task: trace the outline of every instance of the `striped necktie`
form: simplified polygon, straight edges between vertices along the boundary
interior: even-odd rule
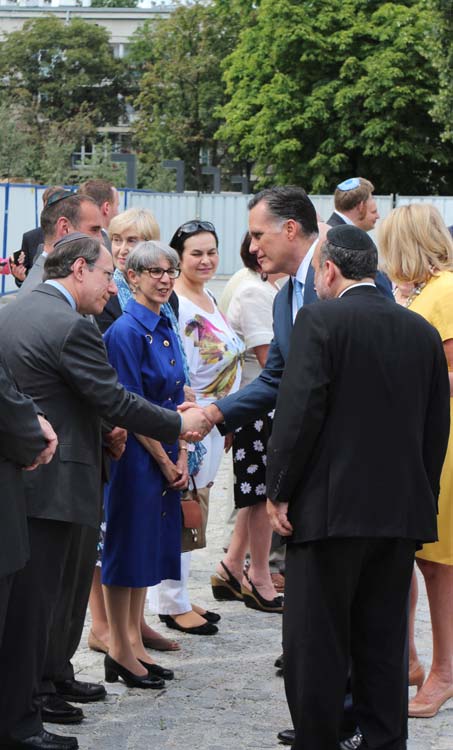
[[[304,296],[303,292],[304,288],[304,284],[297,279],[294,279],[293,283],[295,292],[297,308],[298,310],[303,306]]]

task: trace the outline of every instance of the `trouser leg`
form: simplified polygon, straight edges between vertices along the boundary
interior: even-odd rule
[[[65,680],[70,680],[74,678],[74,670],[70,661],[79,646],[84,624],[96,558],[98,531],[94,528],[73,524],[71,541],[63,573],[60,592],[55,610],[40,692],[44,693],[55,692],[54,683]]]
[[[38,684],[43,671],[49,634],[60,586],[62,573],[70,543],[72,524],[41,519],[28,519],[30,549],[30,559],[25,568],[14,575],[4,629],[3,643],[0,649],[0,671],[2,686],[0,693],[0,736],[8,736],[15,739],[23,739],[38,732],[42,727],[39,707],[35,699]]]
[[[407,727],[408,674],[407,656],[408,601],[415,549],[415,543],[409,540],[370,540],[368,552],[363,561],[359,583],[352,606],[351,619],[351,646],[353,667],[352,680],[355,712],[368,747],[378,750],[402,750],[406,749]]]

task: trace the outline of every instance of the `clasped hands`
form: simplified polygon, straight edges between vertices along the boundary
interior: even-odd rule
[[[203,439],[213,428],[217,424],[223,421],[223,413],[213,404],[206,407],[202,407],[193,402],[186,401],[178,406],[178,410],[182,417],[182,422],[181,437],[189,442],[197,442]]]

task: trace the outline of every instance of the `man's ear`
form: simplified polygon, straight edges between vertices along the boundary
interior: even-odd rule
[[[366,205],[367,201],[362,201],[355,206],[357,217],[360,220],[364,219],[367,211],[367,207]]]
[[[74,277],[78,282],[82,280],[84,270],[87,266],[85,259],[81,258],[77,258],[74,262],[72,266],[72,270]]]
[[[299,231],[299,225],[296,221],[292,219],[288,219],[287,221],[286,219],[286,231],[288,239],[291,240],[295,239]]]

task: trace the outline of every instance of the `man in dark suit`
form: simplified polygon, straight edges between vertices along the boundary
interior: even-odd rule
[[[53,462],[26,477],[27,510],[32,561],[15,578],[0,656],[0,674],[8,690],[0,690],[0,714],[8,723],[0,741],[13,747],[63,750],[77,747],[77,740],[43,732],[39,708],[34,701],[34,693],[43,673],[48,635],[57,602],[62,606],[66,596],[72,597],[70,550],[91,530],[91,573],[86,584],[89,591],[94,563],[100,514],[102,441],[101,419],[165,442],[174,442],[180,432],[198,435],[205,434],[209,425],[201,410],[182,415],[157,407],[129,392],[119,385],[115,371],[108,363],[102,338],[96,326],[81,314],[98,314],[110,296],[116,292],[111,255],[96,239],[79,235],[62,239],[46,262],[47,281],[25,296],[8,305],[3,318],[3,354],[20,387],[29,393],[53,423],[59,439],[59,451]]]
[[[373,196],[374,186],[370,181],[360,177],[355,177],[342,181],[336,188],[334,195],[334,202],[335,210],[327,220],[327,224],[331,227],[348,224],[356,226],[366,231],[371,231],[379,218],[376,201]],[[380,292],[390,298],[394,297],[390,279],[378,270],[375,279],[376,285]]]
[[[337,185],[334,194],[334,205],[335,209],[327,221],[330,226],[336,226],[342,224],[351,224],[360,228],[368,232],[374,228],[379,216],[375,198],[373,196],[374,186],[370,181],[360,177],[354,177],[343,181]]]
[[[285,371],[281,382],[268,458],[268,510],[274,530],[289,539],[287,555],[284,624],[285,686],[296,733],[294,750],[334,750],[338,747],[343,698],[351,654],[354,703],[363,737],[360,747],[387,750],[406,749],[408,676],[407,651],[408,598],[416,545],[437,540],[436,515],[440,476],[449,435],[449,381],[446,361],[440,336],[424,319],[385,299],[376,289],[377,250],[371,239],[361,229],[342,225],[329,230],[326,241],[313,257],[317,295],[326,300],[303,308],[297,316]]]
[[[31,399],[18,391],[5,364],[0,359],[0,564],[0,644],[1,644],[9,597],[14,573],[24,567],[29,555],[24,488],[22,472],[24,467],[33,468],[52,459],[57,445],[56,436],[49,424],[39,412]]]

